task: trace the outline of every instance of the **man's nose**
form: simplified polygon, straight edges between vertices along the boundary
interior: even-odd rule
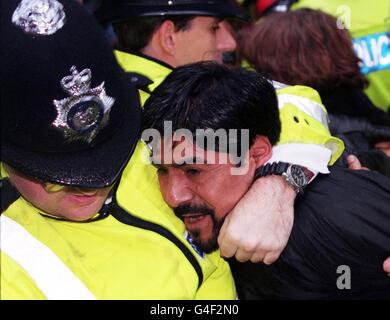
[[[174,208],[186,203],[190,202],[194,196],[187,179],[185,178],[184,173],[179,171],[180,172],[174,172],[167,174],[168,176],[159,183],[163,182],[161,186],[162,192],[164,199],[170,207]]]
[[[236,50],[237,46],[237,43],[232,33],[232,29],[228,23],[227,21],[224,21],[220,22],[220,27],[217,40],[218,42],[217,46],[219,51],[222,52],[227,52]]]

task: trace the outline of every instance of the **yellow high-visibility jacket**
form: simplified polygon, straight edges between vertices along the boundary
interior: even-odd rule
[[[323,105],[317,91],[307,86],[288,86],[274,82],[274,85],[278,96],[281,125],[281,135],[278,143],[273,150],[273,156],[270,161],[279,161],[288,162],[304,166],[310,169],[314,172],[329,173],[327,166],[333,164],[341,155],[344,150],[344,143],[339,139],[330,134],[328,126],[328,117],[326,109]],[[143,105],[153,91],[168,75],[173,69],[168,65],[162,62],[149,57],[131,54],[120,51],[114,51],[118,62],[125,71],[143,75],[151,80],[151,84],[139,90]],[[147,173],[142,176],[149,176],[149,180],[153,180],[150,177],[156,175],[155,169],[151,166],[144,168]],[[155,184],[152,189],[158,189]],[[130,164],[135,163],[131,159]],[[159,191],[155,191],[156,197]]]
[[[2,179],[2,206],[2,213],[0,217],[1,236],[0,299],[232,299],[236,297],[235,289],[229,266],[217,253],[206,255],[196,251],[187,240],[183,231],[170,221],[170,216],[150,202],[140,189],[119,192],[117,200],[120,209],[123,196],[123,202],[136,202],[134,215],[123,210],[107,210],[105,215],[90,222],[75,222],[59,220],[44,214],[16,193],[6,179]],[[142,212],[146,215],[148,221],[136,217]]]
[[[369,85],[365,91],[374,104],[385,111],[390,110],[390,38],[389,34],[390,30],[390,1],[386,0],[377,0],[370,2],[363,0],[300,0],[292,6],[293,9],[308,8],[318,9],[333,15],[342,21],[351,34],[355,51],[357,55],[361,60],[361,72],[365,75],[369,81]]]

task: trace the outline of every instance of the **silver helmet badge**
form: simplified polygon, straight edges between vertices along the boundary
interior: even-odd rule
[[[12,23],[21,28],[25,33],[33,35],[51,35],[63,27],[66,21],[66,17],[63,6],[61,3],[56,0],[22,0],[14,12],[12,18]]]
[[[71,75],[64,77],[61,81],[61,86],[71,97],[53,101],[58,113],[56,118],[52,125],[63,132],[66,139],[69,141],[81,140],[90,143],[95,138],[99,131],[108,124],[110,111],[115,101],[116,100],[106,94],[103,82],[97,87],[91,89],[91,69],[85,69],[79,73],[74,65],[70,68]]]

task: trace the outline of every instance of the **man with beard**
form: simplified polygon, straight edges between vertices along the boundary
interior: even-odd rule
[[[223,62],[224,54],[236,50],[237,46],[231,22],[243,20],[244,16],[241,10],[233,1],[227,0],[188,0],[166,1],[123,0],[119,1],[102,1],[102,5],[94,14],[102,24],[111,23],[118,39],[114,53],[123,70],[133,73],[130,78],[137,82],[143,104],[155,89],[174,68],[190,63],[205,61]],[[289,237],[294,217],[293,206],[296,194],[280,177],[270,176],[256,182],[246,195],[235,207],[226,219],[219,238],[221,253],[226,257],[234,256],[241,261],[265,262],[269,264],[275,261],[285,246]],[[311,169],[306,173],[312,178],[317,172],[328,173],[327,165],[335,162],[342,152],[344,147],[342,143],[330,135],[325,111],[316,92],[309,88],[291,86],[280,90],[282,117],[286,129],[273,153],[274,159],[301,165]],[[155,168],[144,164],[143,158],[149,156],[144,144],[140,142],[124,173],[118,192],[127,208],[139,217],[143,218],[146,211],[151,212],[149,219],[159,224],[156,215],[172,215],[160,195]],[[303,110],[313,109],[312,114],[305,113],[305,119],[311,122],[311,126],[307,126],[303,121],[299,125],[293,120],[295,115]],[[154,202],[153,211],[141,204]],[[172,221],[178,228],[182,228],[180,221]],[[127,190],[136,190],[129,198]]]
[[[152,151],[152,161],[158,169],[160,188],[165,201],[184,222],[190,238],[201,254],[212,252],[218,248],[218,234],[226,216],[256,180],[268,175],[281,175],[300,195],[295,203],[296,220],[288,245],[277,262],[271,266],[260,264],[231,262],[240,299],[355,299],[359,298],[374,299],[388,298],[390,293],[390,281],[383,269],[383,261],[390,255],[390,180],[381,174],[367,171],[353,171],[336,166],[331,169],[331,174],[318,177],[311,187],[302,195],[305,176],[302,167],[281,163],[266,163],[272,157],[272,146],[276,144],[280,135],[280,122],[275,92],[271,84],[259,74],[243,71],[233,71],[211,63],[202,63],[176,69],[155,92],[145,105],[143,126],[159,133],[164,138],[149,141]],[[236,139],[220,140],[215,145],[203,144],[205,136],[199,129],[210,130],[248,130],[249,148],[244,161],[245,169],[241,174],[231,174],[237,167],[235,149],[244,142],[241,135]],[[164,124],[167,120],[172,122],[173,136],[164,136]],[[186,135],[175,136],[178,129],[187,131]]]

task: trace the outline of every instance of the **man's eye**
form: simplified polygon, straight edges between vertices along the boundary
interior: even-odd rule
[[[200,170],[196,169],[187,169],[186,172],[188,175],[196,175],[200,173]]]
[[[161,167],[157,169],[157,173],[159,174],[163,174],[167,173],[167,170],[164,168]]]
[[[215,32],[220,28],[219,25],[215,25],[214,26],[213,25],[211,29],[214,33]]]

